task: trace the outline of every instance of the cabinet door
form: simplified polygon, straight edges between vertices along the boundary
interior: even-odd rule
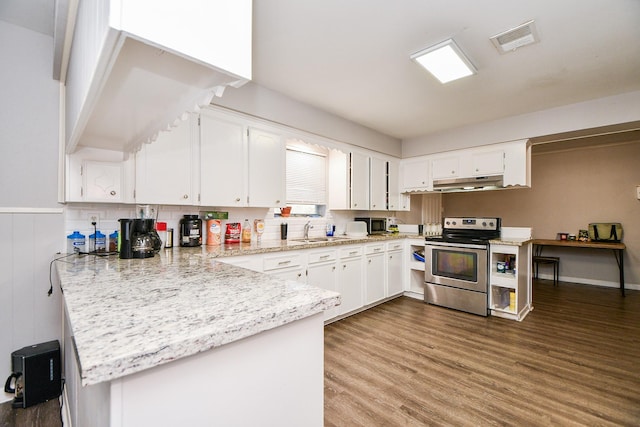
[[[136,155],[136,202],[143,203],[179,205],[197,205],[197,197],[194,193],[194,175],[198,169],[194,167],[195,147],[197,140],[197,118],[190,114],[188,120],[181,122],[178,126],[167,132],[161,132],[156,141],[145,145]]]
[[[82,168],[84,201],[107,202],[123,202],[123,194],[124,172],[123,163],[85,161]]]
[[[431,166],[432,168],[432,179],[440,179],[453,178],[458,177],[459,173],[460,165],[460,158],[457,156],[452,156],[450,157],[446,157],[434,159],[433,158]]]
[[[403,251],[401,250],[388,251],[386,255],[387,271],[387,292],[386,296],[393,296],[402,293],[404,288],[403,283],[404,283],[403,270]]]
[[[329,188],[328,200],[330,209],[337,210],[344,210],[349,209],[350,204],[349,187],[349,154],[334,149],[329,151],[329,172],[328,176]]]
[[[365,305],[376,302],[384,298],[386,293],[385,288],[384,261],[384,253],[378,253],[366,256],[365,266],[366,270],[365,283]]]
[[[307,269],[307,283],[312,286],[338,292],[337,275],[337,265],[334,261],[329,263],[310,264]],[[325,311],[324,317],[325,321],[335,317],[338,315],[338,306]]]
[[[207,110],[202,110],[200,117],[201,204],[205,206],[234,206],[241,207],[247,205],[246,182],[246,162],[245,157],[246,138],[246,128],[242,123],[220,117]]]
[[[496,175],[504,173],[504,150],[494,150],[496,151],[477,152],[472,154],[472,174],[475,176]]]
[[[339,314],[344,314],[357,309],[363,306],[363,281],[362,258],[360,257],[346,259],[340,260],[338,270],[338,290],[341,294],[342,298],[342,304],[338,306]]]
[[[428,190],[430,186],[429,183],[429,161],[425,159],[426,160],[421,160],[402,162],[400,166],[401,170],[402,184],[403,191]]]
[[[387,162],[384,160],[376,158],[370,158],[370,201],[369,210],[387,210],[388,208],[387,204],[388,190],[388,173]]]
[[[277,134],[254,128],[249,128],[248,169],[248,205],[254,207],[283,207],[286,203],[285,193],[286,189],[286,150],[283,138]]]
[[[369,209],[369,158],[363,154],[351,152],[350,171],[350,208],[356,210],[365,210]]]

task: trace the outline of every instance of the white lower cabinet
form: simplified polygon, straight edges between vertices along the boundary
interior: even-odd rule
[[[302,252],[298,251],[286,252],[273,255],[265,255],[263,259],[263,271],[268,274],[287,280],[292,280],[305,283],[306,281],[304,256]]]
[[[385,256],[386,270],[386,296],[389,297],[401,294],[404,290],[404,259],[403,255],[404,251],[404,243],[401,241],[387,243]]]
[[[342,297],[342,302],[338,309],[340,315],[359,309],[363,306],[363,279],[362,256],[362,246],[350,246],[340,249],[340,260],[338,268],[338,291]]]
[[[328,250],[312,251],[308,252],[307,284],[320,288],[338,292],[337,279],[337,252],[333,249]],[[339,312],[339,305],[333,308],[325,311],[324,316],[325,321],[333,318],[337,316]]]
[[[220,258],[219,261],[275,276],[279,278],[301,282],[320,288],[341,293],[341,304],[324,312],[325,321],[339,318],[370,306],[384,301],[389,297],[397,296],[403,293],[405,277],[405,238],[393,241],[295,250],[263,254],[237,256]]]
[[[365,246],[365,271],[364,304],[368,305],[384,299],[386,295],[385,286],[385,265],[384,242],[378,244]]]

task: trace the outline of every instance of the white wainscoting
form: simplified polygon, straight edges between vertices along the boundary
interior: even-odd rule
[[[11,366],[10,353],[25,346],[56,339],[61,340],[62,327],[61,293],[53,273],[54,286],[52,295],[48,297],[49,283],[49,266],[56,252],[62,249],[61,237],[64,229],[63,209],[19,208],[1,208],[0,213],[0,301],[0,378],[9,377]],[[3,392],[0,396],[0,402],[10,400],[13,396]]]

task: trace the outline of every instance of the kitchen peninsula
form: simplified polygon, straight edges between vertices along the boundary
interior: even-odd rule
[[[148,259],[121,260],[116,256],[70,256],[56,262],[65,304],[64,345],[67,413],[74,425],[113,426],[150,425],[323,425],[323,311],[341,303],[338,293],[272,277],[221,262],[205,251],[177,248]]]

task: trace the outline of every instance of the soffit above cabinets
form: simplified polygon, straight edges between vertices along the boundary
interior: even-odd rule
[[[79,146],[135,153],[144,143],[153,142],[160,132],[178,125],[188,114],[209,105],[214,96],[221,96],[227,86],[239,87],[251,79],[252,0],[184,0],[177,6],[172,2],[157,2],[151,10],[144,3],[131,0],[107,0],[103,2],[79,2],[72,38],[70,55],[65,83],[65,121],[66,153],[73,153]],[[218,25],[211,25],[211,16],[217,16]]]
[[[247,80],[223,73],[163,50],[148,45],[127,37],[108,77],[82,135],[78,142],[78,146],[84,146],[129,152],[136,151],[144,143],[154,140],[158,132],[178,124],[187,111],[197,111],[202,107],[208,105],[214,96],[221,96],[226,85],[239,86]]]

